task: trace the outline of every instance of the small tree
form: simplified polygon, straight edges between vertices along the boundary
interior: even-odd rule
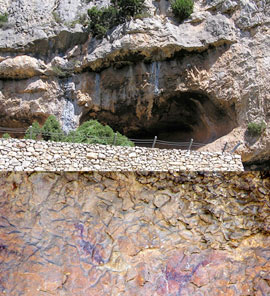
[[[82,143],[95,144],[102,144],[106,145],[109,144],[113,144],[115,134],[111,127],[107,125],[105,126],[100,123],[96,120],[91,120],[84,123],[74,131],[70,132],[65,141],[72,142]],[[127,137],[124,136],[119,133],[117,133],[116,141],[116,145],[125,146],[134,146],[134,143],[130,141]]]
[[[36,121],[35,120],[32,124],[32,127],[29,127],[26,132],[24,139],[30,139],[37,140],[39,137],[42,138],[42,130],[38,122]]]
[[[50,115],[47,119],[42,128],[42,136],[44,140],[49,141],[54,141],[58,142],[63,140],[64,138],[64,134],[61,128],[60,124],[54,115]]]
[[[194,5],[193,0],[173,0],[172,4],[171,5],[173,13],[178,20],[180,22],[189,17],[193,11],[193,7]]]
[[[8,133],[4,133],[2,136],[3,139],[8,139],[12,137],[8,134]]]

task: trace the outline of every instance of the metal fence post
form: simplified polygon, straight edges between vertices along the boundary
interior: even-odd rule
[[[227,147],[228,142],[226,142],[222,151],[222,155],[224,153]]]
[[[116,134],[115,132],[113,140],[113,145],[116,145],[117,136],[117,132]]]
[[[29,127],[30,133],[30,139],[32,139],[33,135],[33,133],[32,126]]]
[[[239,142],[238,143],[231,151],[231,153],[234,153],[238,147],[243,143]]]
[[[156,143],[157,139],[157,136],[155,136],[153,141],[152,148],[155,148]]]
[[[190,143],[188,148],[188,152],[190,152],[193,142],[193,139],[191,137]]]

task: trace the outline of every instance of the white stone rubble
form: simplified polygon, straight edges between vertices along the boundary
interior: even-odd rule
[[[73,143],[66,143],[11,139],[0,139],[0,170],[5,171],[104,171],[167,171],[171,170],[176,171],[186,170],[191,171],[244,171],[240,155],[217,152],[203,152],[193,151],[189,152],[182,150],[170,150],[153,148],[135,147],[128,147],[104,145],[93,145]]]

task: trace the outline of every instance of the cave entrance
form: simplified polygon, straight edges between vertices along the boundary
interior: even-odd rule
[[[156,135],[159,140],[178,142],[189,142],[192,138],[196,143],[207,144],[229,133],[236,125],[236,119],[234,105],[224,107],[213,103],[207,95],[200,92],[177,92],[172,94],[156,98],[154,100],[151,112],[151,116],[149,116],[149,110],[146,103],[139,117],[136,114],[136,105],[127,105],[124,103],[117,105],[114,113],[106,111],[101,111],[95,114],[94,118],[109,125],[114,129],[133,139],[153,139]],[[83,116],[83,121],[89,119],[89,114],[87,119]],[[166,148],[176,148],[167,146]]]

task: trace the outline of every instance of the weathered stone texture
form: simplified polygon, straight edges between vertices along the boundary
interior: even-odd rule
[[[9,140],[0,139],[0,170],[7,171],[83,171],[88,171],[92,170],[97,171],[142,171],[146,170],[153,171],[169,171],[167,170],[182,171],[184,170],[191,171],[201,170],[206,171],[243,171],[243,166],[240,155],[218,152],[204,152],[177,150],[170,150],[153,148],[115,146],[107,145],[93,145],[73,143],[63,143],[27,140],[7,139]]]
[[[0,295],[18,296],[73,295],[100,296],[133,295],[174,296],[193,295],[197,296],[246,295],[264,296],[270,294],[270,236],[270,206],[269,201],[270,179],[257,173],[148,173],[105,173],[90,172],[86,173],[1,173],[0,186]]]

